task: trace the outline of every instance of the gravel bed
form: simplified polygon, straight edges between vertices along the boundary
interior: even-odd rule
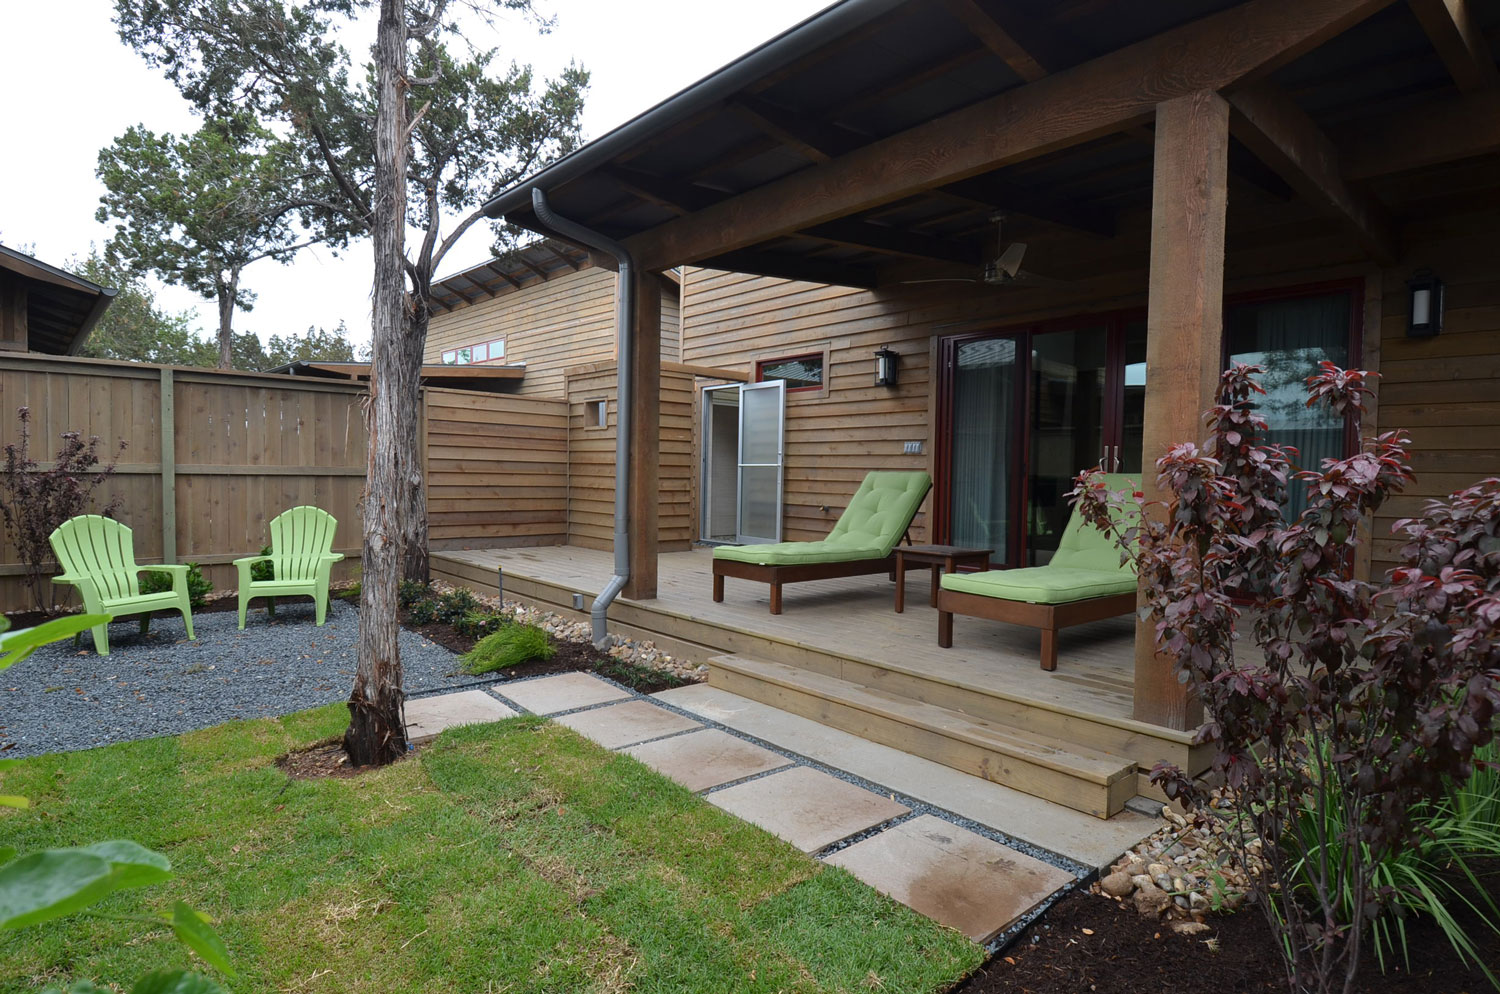
[[[76,647],[71,640],[43,647],[23,662],[0,673],[0,759],[73,750],[200,729],[231,720],[277,716],[346,699],[355,673],[358,611],[340,600],[331,600],[325,626],[314,626],[312,602],[279,604],[274,623],[258,608],[252,608],[242,633],[235,612],[201,613],[193,618],[197,640],[188,641],[179,615],[154,617],[149,634],[141,637],[135,617],[110,625],[111,655],[96,656],[89,635]],[[472,684],[475,678],[459,671],[454,654],[404,628],[399,637],[407,693]]]

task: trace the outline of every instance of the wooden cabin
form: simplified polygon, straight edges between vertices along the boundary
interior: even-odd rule
[[[657,535],[659,456],[669,437],[661,417],[660,272],[682,266],[680,362],[786,386],[777,533],[733,536],[740,540],[822,538],[869,469],[926,469],[936,482],[916,528],[918,540],[990,547],[995,567],[1044,563],[1058,544],[1069,479],[1091,465],[1138,473],[1172,441],[1198,438],[1219,372],[1231,357],[1266,364],[1272,427],[1310,460],[1349,452],[1353,433],[1297,404],[1302,379],[1321,359],[1380,371],[1374,427],[1410,430],[1420,480],[1360,537],[1361,570],[1381,570],[1395,555],[1389,524],[1433,497],[1500,470],[1500,100],[1500,6],[1451,0],[1203,0],[1142,4],[1113,0],[843,0],[491,200],[489,212],[557,240],[531,207],[539,189],[555,214],[625,245],[637,264],[637,343],[631,368],[637,414],[631,470],[631,581],[611,618],[710,660],[711,683],[974,768],[995,768],[936,735],[926,708],[1077,743],[1149,766],[1158,757],[1200,766],[1189,740],[1202,712],[1129,619],[1078,629],[1055,675],[1035,671],[1035,635],[971,618],[952,650],[935,649],[930,612],[891,613],[885,577],[838,581],[788,598],[785,616],[766,616],[763,590],[733,585],[724,605],[709,602],[703,552],[662,554]],[[609,575],[607,556],[571,547],[451,561],[452,576],[477,582],[498,564],[512,593],[567,610],[573,594],[593,595]],[[725,537],[713,510],[714,390],[698,380],[698,538]]]
[[[0,351],[64,355],[77,355],[89,333],[113,300],[117,290],[100,286],[6,246],[0,244]]]

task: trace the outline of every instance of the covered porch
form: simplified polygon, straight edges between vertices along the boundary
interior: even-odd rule
[[[783,615],[769,615],[767,586],[730,580],[723,604],[711,601],[709,549],[660,554],[655,596],[649,599],[618,598],[610,608],[610,630],[653,641],[671,654],[709,666],[708,683],[1099,815],[1113,814],[1126,798],[1151,789],[1135,772],[1165,760],[1201,770],[1207,757],[1190,745],[1192,734],[1133,719],[1135,623],[1127,616],[1068,629],[1061,633],[1058,670],[1048,673],[1039,668],[1037,631],[974,618],[956,618],[953,648],[937,647],[937,613],[929,606],[930,580],[925,570],[908,572],[904,613],[894,613],[894,584],[884,574],[789,586]],[[569,546],[434,552],[434,577],[582,620],[613,571],[610,552]]]

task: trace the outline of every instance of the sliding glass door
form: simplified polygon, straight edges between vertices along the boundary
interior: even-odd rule
[[[936,536],[955,545],[994,549],[992,563],[1001,567],[1043,565],[1054,555],[1072,510],[1066,497],[1078,472],[1095,467],[1134,475],[1149,470],[1142,446],[1147,384],[1146,321],[1140,311],[1079,318],[987,334],[954,337],[942,340]],[[1271,441],[1297,447],[1299,467],[1316,468],[1322,459],[1343,455],[1349,442],[1343,422],[1305,404],[1305,381],[1324,359],[1346,367],[1357,347],[1357,286],[1344,283],[1226,301],[1223,358],[1265,366],[1262,381],[1268,392],[1259,405],[1269,422]],[[1288,512],[1295,514],[1306,502],[1295,486]]]

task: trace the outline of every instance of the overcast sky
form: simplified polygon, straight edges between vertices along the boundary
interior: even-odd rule
[[[41,260],[60,266],[108,239],[111,227],[93,220],[102,187],[94,176],[98,151],[133,124],[175,133],[194,130],[198,123],[177,91],[117,38],[112,20],[113,0],[52,0],[46,3],[0,0],[5,24],[0,33],[0,61],[8,92],[4,153],[0,155],[0,242],[16,248],[30,247]],[[538,0],[558,18],[555,31],[544,37],[513,22],[471,39],[477,47],[498,47],[500,65],[514,59],[550,76],[574,58],[593,73],[582,122],[586,138],[595,138],[827,5],[831,0],[755,0],[751,2],[660,0]],[[361,242],[339,258],[322,249],[305,250],[289,268],[265,260],[247,269],[242,283],[260,297],[253,312],[236,316],[236,328],[266,336],[346,321],[356,341],[369,340],[369,243]],[[489,256],[490,233],[476,226],[445,260],[440,276],[476,263]],[[214,305],[183,289],[162,288],[158,301],[172,310],[198,308],[198,326],[206,333],[216,327]],[[345,40],[352,53],[364,50],[374,38]]]

